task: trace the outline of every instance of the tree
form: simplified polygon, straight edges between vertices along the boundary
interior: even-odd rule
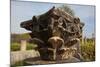
[[[70,8],[71,7],[66,4],[63,5],[59,7],[59,8],[65,11],[72,16],[76,15],[75,14],[74,11]]]

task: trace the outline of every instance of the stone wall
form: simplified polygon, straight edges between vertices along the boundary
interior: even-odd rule
[[[34,57],[40,56],[39,55],[38,51],[32,50],[26,50],[26,46],[27,44],[26,40],[21,40],[21,44],[19,45],[21,45],[20,49],[21,47],[20,51],[11,51],[10,56],[10,60],[12,65],[13,64],[16,62],[21,61],[27,58]]]
[[[39,53],[37,51],[33,50],[28,50],[26,51],[11,51],[10,56],[10,60],[11,64],[14,64],[16,62],[21,61],[27,58],[34,57],[40,56],[39,55]]]

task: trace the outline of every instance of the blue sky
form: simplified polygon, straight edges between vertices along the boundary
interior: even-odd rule
[[[11,33],[22,33],[31,32],[29,31],[28,31],[20,27],[20,23],[23,21],[31,19],[33,15],[39,15],[44,13],[54,6],[59,7],[63,4],[46,3],[32,2],[27,2],[23,1],[25,2],[19,1],[11,1]],[[84,31],[84,36],[89,37],[91,37],[91,34],[95,32],[95,8],[96,7],[92,6],[87,5],[89,6],[83,5],[70,5],[72,4],[68,5],[68,4],[66,5],[70,6],[70,8],[74,10],[76,16],[80,17],[81,20],[84,24],[85,22],[85,25],[83,29]]]

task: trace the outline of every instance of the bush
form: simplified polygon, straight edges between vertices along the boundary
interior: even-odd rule
[[[82,55],[84,59],[84,61],[94,61],[95,59],[95,44],[94,46],[93,41],[87,41],[87,43],[83,45],[81,45],[81,49]]]
[[[16,43],[11,43],[11,51],[19,51],[20,49],[20,44],[15,42]]]
[[[27,43],[27,47],[26,50],[31,50],[37,47],[37,45],[31,43]]]

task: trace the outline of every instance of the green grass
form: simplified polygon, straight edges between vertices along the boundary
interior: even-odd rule
[[[36,44],[28,43],[27,42],[27,46],[26,50],[30,50],[36,48],[38,46]]]
[[[87,41],[87,43],[82,45],[81,44],[81,49],[82,55],[84,59],[84,61],[95,61],[95,44],[93,44],[93,41]]]
[[[19,51],[20,49],[20,44],[15,42],[16,43],[11,43],[11,51]]]
[[[11,51],[20,51],[21,44],[16,42],[12,42],[14,43],[11,43]],[[31,50],[35,48],[36,46],[37,48],[36,44],[27,43],[27,44],[26,48],[27,46],[26,50]]]

